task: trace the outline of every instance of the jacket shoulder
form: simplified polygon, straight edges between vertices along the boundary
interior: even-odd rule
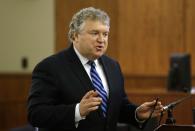
[[[62,56],[65,52],[65,50],[62,51],[57,53],[49,56],[45,58],[38,62],[33,71],[34,71],[41,68],[42,69],[44,68],[48,68],[57,67],[55,66],[59,65],[60,60],[60,56]]]

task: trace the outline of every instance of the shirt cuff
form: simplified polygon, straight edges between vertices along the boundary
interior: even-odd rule
[[[78,127],[78,125],[79,121],[85,119],[85,117],[81,117],[79,109],[79,105],[81,104],[77,103],[75,109],[75,126]]]

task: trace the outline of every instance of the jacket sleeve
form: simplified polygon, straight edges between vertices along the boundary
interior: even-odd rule
[[[77,103],[68,105],[60,103],[58,102],[60,101],[58,96],[59,92],[58,87],[58,81],[57,76],[55,73],[55,66],[52,64],[56,63],[49,60],[44,60],[44,61],[38,64],[35,68],[32,74],[32,83],[28,99],[28,119],[31,124],[36,127],[45,128],[49,128],[58,127],[64,129],[74,129],[75,127],[75,108],[76,104]]]
[[[138,121],[136,119],[135,113],[136,109],[138,106],[132,103],[128,100],[128,97],[125,92],[124,87],[124,79],[122,74],[121,69],[118,63],[117,64],[118,68],[117,68],[120,75],[120,79],[122,79],[119,81],[123,81],[120,83],[122,83],[121,88],[122,88],[121,92],[122,100],[120,108],[119,122],[124,123],[128,123],[133,125],[139,128],[140,123],[138,123]]]

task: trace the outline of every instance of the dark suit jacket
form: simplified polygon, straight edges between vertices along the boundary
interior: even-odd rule
[[[107,119],[103,118],[102,113],[100,108],[96,111],[92,112],[83,120],[79,122],[78,128],[75,127],[75,107],[80,101],[86,92],[93,89],[92,83],[79,59],[74,51],[72,46],[65,50],[47,58],[40,62],[35,68],[32,75],[32,85],[29,96],[28,101],[28,118],[30,122],[33,126],[39,127],[40,131],[116,131],[116,123],[119,122],[131,123],[135,125],[139,125],[138,124],[135,119],[135,113],[136,105],[130,104],[124,91],[124,82],[122,74],[118,63],[105,55],[98,59],[102,65],[106,76],[109,87],[109,101]]]

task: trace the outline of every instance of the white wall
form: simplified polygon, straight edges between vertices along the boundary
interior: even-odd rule
[[[53,54],[54,50],[55,40],[55,28],[54,0],[0,0],[0,73],[30,73],[33,69],[36,64],[42,59],[47,56]],[[28,68],[24,70],[21,66],[21,61],[22,57],[27,57],[29,64]]]

